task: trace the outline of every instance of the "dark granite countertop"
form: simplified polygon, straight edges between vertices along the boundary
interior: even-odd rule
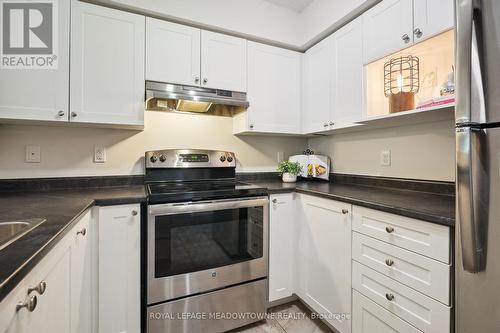
[[[0,192],[0,222],[11,221],[20,221],[32,218],[44,218],[46,221],[2,250],[0,250],[0,302],[18,283],[71,228],[83,212],[94,205],[100,206],[146,202],[146,193],[143,185],[132,185],[132,186],[77,189],[69,189],[47,190],[42,191]]]
[[[445,195],[427,192],[381,187],[313,181],[300,181],[294,184],[289,184],[278,181],[268,180],[270,181],[252,181],[253,184],[265,187],[267,187],[270,194],[283,193],[295,191],[301,193],[319,196],[349,203],[386,212],[426,221],[447,226],[454,227],[455,223],[455,196],[451,195]]]
[[[101,206],[136,203],[144,203],[148,200],[142,178],[132,179],[111,178],[100,180],[85,178],[74,180],[59,179],[41,183],[10,181],[4,182],[0,196],[0,221],[13,221],[34,218],[46,218],[45,222],[4,249],[0,251],[0,302],[18,283],[71,228],[83,212],[95,205]],[[333,183],[317,181],[303,181],[293,184],[286,184],[275,178],[271,180],[251,179],[240,179],[243,181],[268,188],[269,194],[295,192],[319,196],[439,224],[454,227],[455,199],[450,193],[442,194],[413,190],[404,190],[391,187],[359,185],[344,183]],[[419,185],[412,183],[399,188],[408,188]],[[109,187],[107,183],[121,184],[119,187]],[[69,184],[68,189],[57,188]],[[37,190],[30,191],[34,183]],[[22,188],[22,191],[11,191],[16,188]],[[100,183],[103,187],[94,187]],[[76,188],[71,186],[83,186]]]

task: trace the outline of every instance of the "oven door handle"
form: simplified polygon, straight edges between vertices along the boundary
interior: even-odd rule
[[[162,215],[167,215],[197,212],[221,210],[231,209],[248,208],[268,205],[269,201],[268,197],[258,197],[256,198],[246,198],[230,200],[207,201],[203,202],[196,202],[182,203],[168,204],[150,205],[148,208],[149,215],[155,216]]]

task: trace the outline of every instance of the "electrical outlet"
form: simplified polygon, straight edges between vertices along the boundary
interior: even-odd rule
[[[40,163],[41,161],[41,150],[40,146],[28,145],[27,144],[25,151],[25,162],[28,163]]]
[[[381,166],[391,166],[391,150],[383,150],[381,153]]]
[[[283,161],[284,159],[284,152],[278,152],[277,155],[277,162],[279,163]]]
[[[102,163],[106,162],[106,151],[104,147],[102,146],[95,146],[94,151],[94,163]]]

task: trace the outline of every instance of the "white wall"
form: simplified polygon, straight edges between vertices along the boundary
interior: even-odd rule
[[[282,44],[297,45],[301,43],[300,36],[299,13],[262,0],[140,0],[91,0],[94,2],[107,4],[130,9],[149,15],[162,17],[171,20],[189,23],[230,33],[277,42]]]
[[[324,31],[331,27],[335,23],[352,11],[363,4],[366,0],[314,0],[310,5],[303,10],[300,16],[301,34],[301,41],[300,45],[303,45],[314,39]]]
[[[237,171],[275,171],[277,163],[277,151],[284,152],[285,156],[302,152],[306,146],[306,138],[250,137],[237,137],[232,134],[232,118],[151,112],[145,112],[146,131],[141,132],[124,130],[57,126],[0,125],[0,179],[13,178],[51,177],[109,175],[131,175],[143,173],[143,153],[148,150],[179,148],[221,149],[235,152],[238,159]],[[25,145],[41,145],[42,163],[24,163]],[[102,164],[93,163],[94,145],[105,145],[107,152],[107,162]]]
[[[135,11],[151,16],[156,16],[166,19],[238,35],[243,37],[290,47],[298,49],[302,49],[311,42],[353,10],[365,3],[371,3],[378,0],[315,0],[300,13],[273,4],[263,0],[125,0],[86,0],[92,2],[104,4]]]
[[[455,139],[453,121],[440,122],[357,132],[310,139],[309,146],[317,153],[329,155],[332,159],[333,171],[339,173],[419,179],[449,181],[455,181]],[[388,167],[380,166],[380,151],[390,149],[392,153],[392,165]]]

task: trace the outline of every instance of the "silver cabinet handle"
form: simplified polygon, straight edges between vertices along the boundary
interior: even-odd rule
[[[203,83],[205,86],[208,82],[208,79],[206,78],[203,79]]]
[[[385,261],[386,265],[390,267],[394,265],[394,261],[391,259],[386,259]]]
[[[332,120],[329,124],[330,126],[334,126],[335,124]]]
[[[139,213],[135,210],[133,210],[131,214],[133,215],[131,216],[137,216],[138,214]]]
[[[254,125],[252,124],[250,124],[249,127],[250,129],[254,129]]]
[[[390,226],[387,226],[385,229],[388,234],[389,232],[389,234],[394,232],[394,228]]]
[[[404,42],[404,43],[408,44],[411,40],[408,34],[404,34],[403,36],[402,34],[402,39]]]
[[[346,209],[342,209],[342,214],[346,215],[347,214],[350,212]]]
[[[61,110],[59,112],[58,110],[58,115],[59,117],[63,117],[65,115],[65,111]]]
[[[387,300],[389,301],[393,301],[395,297],[394,296],[393,294],[387,293],[385,295]]]
[[[414,30],[414,34],[417,38],[421,38],[423,35],[423,33],[421,29],[417,28]]]
[[[324,123],[323,125],[324,127],[328,127],[328,123]]]
[[[278,202],[277,199],[272,199],[272,203],[275,204]]]
[[[73,118],[77,117],[77,113],[75,112],[71,112],[71,117]]]
[[[79,235],[85,236],[86,234],[86,228],[84,228],[78,231],[77,232],[76,234]]]
[[[199,83],[200,79],[198,76],[196,77],[195,77],[194,81],[195,83]]]
[[[27,301],[23,302],[19,302],[16,306],[16,312],[20,311],[21,309],[26,308],[29,312],[33,312],[36,308],[37,304],[37,297],[38,296],[34,295],[30,297],[29,298]]]
[[[36,291],[39,295],[43,295],[45,293],[46,287],[46,283],[45,281],[41,281],[39,284],[33,287],[29,287],[28,290],[28,295],[32,293],[34,291]]]

